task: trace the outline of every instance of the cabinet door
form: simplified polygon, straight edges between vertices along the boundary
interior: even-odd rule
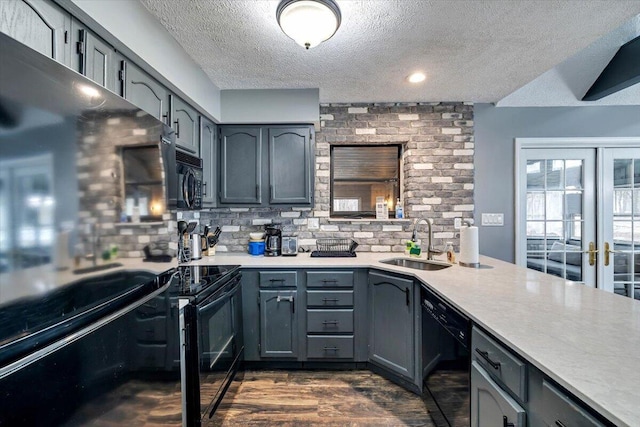
[[[70,15],[52,2],[48,1],[20,0],[1,0],[0,5],[0,31],[39,52],[66,65],[70,65],[70,48],[69,37],[71,22]]]
[[[296,291],[260,290],[260,353],[262,358],[296,358],[298,355],[298,347],[296,313],[296,302],[297,295]]]
[[[526,421],[524,409],[512,398],[494,382],[479,364],[473,360],[471,368],[471,427],[494,427],[499,426],[520,427],[524,427]]]
[[[261,127],[224,127],[220,129],[221,134],[220,153],[220,189],[219,200],[220,204],[261,204],[262,200],[261,192],[262,156],[262,144]]]
[[[74,19],[72,23],[72,41],[75,48],[75,54],[72,58],[72,68],[84,75],[98,84],[112,91],[116,92],[116,85],[119,66],[116,62],[115,50],[103,40],[93,33],[88,30],[80,23]]]
[[[312,204],[312,193],[313,171],[314,165],[311,144],[312,132],[309,126],[304,127],[268,128],[269,166],[270,204],[290,204],[301,205]]]
[[[414,299],[413,290],[413,281],[379,273],[371,272],[369,276],[369,290],[371,317],[370,322],[370,331],[369,360],[395,373],[413,380],[414,362],[414,338],[413,303]]]
[[[192,153],[199,157],[199,144],[198,117],[197,111],[180,98],[171,94],[172,112],[171,119],[173,127],[176,133],[176,145]]]
[[[148,113],[165,123],[168,123],[169,105],[169,95],[166,89],[159,83],[136,65],[129,61],[122,61],[120,77],[123,80],[121,96]]]
[[[216,207],[217,180],[218,149],[217,126],[211,121],[201,115],[200,120],[200,151],[203,162],[203,193],[202,202],[204,207]]]

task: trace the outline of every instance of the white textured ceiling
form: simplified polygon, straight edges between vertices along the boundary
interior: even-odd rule
[[[535,79],[640,13],[640,0],[599,1],[593,0],[455,0],[451,1],[391,0],[337,0],[342,12],[342,25],[334,37],[307,52],[282,33],[275,19],[278,0],[141,0],[147,9],[153,13],[220,89],[320,88],[320,102],[381,102],[444,101],[496,102]],[[427,73],[427,81],[418,85],[411,85],[404,80],[406,76],[417,69]]]

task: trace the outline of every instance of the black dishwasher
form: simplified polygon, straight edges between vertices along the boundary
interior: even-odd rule
[[[471,324],[468,318],[423,285],[421,289],[423,373],[425,391],[424,396],[425,403],[434,422],[438,426],[470,426],[470,352],[469,354]]]

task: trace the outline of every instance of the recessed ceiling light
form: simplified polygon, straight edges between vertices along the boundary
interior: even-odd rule
[[[410,83],[418,83],[423,81],[426,79],[426,75],[425,74],[420,72],[416,72],[408,76],[407,79]]]

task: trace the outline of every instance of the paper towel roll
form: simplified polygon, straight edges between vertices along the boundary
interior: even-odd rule
[[[479,251],[478,228],[474,226],[461,227],[460,236],[460,247],[459,262],[462,264],[479,264]]]

